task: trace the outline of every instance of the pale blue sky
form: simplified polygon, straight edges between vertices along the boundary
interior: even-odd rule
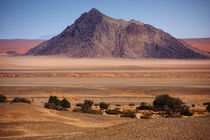
[[[198,38],[205,37],[210,37],[210,0],[102,0],[34,0],[0,0],[0,39],[10,39],[19,38],[34,39],[44,35],[55,35],[61,32],[69,25],[73,24],[75,20],[83,13],[89,11],[92,7],[97,9],[106,15],[115,18],[127,20],[134,19],[139,20],[145,23],[150,24],[165,31],[178,38],[190,38],[194,37]]]

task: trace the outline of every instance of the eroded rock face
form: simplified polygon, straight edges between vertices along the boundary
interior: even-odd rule
[[[49,40],[42,43],[36,47],[28,51],[25,55],[65,55],[71,57],[112,57],[135,58],[176,58],[180,59],[189,58],[207,58],[207,56],[201,52],[194,50],[188,45],[176,39],[170,35],[150,25],[142,23],[138,21],[132,20],[128,22],[127,21],[114,19],[106,16],[97,10],[96,9],[92,9],[87,13],[82,14],[75,22],[75,23],[67,27],[63,32]]]

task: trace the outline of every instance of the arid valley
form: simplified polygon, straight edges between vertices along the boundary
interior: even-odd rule
[[[140,60],[132,59],[114,59],[110,58],[98,59],[78,59],[62,57],[43,57],[19,56],[15,57],[1,56],[0,83],[0,93],[6,96],[10,100],[16,97],[23,97],[30,100],[33,104],[15,103],[8,103],[0,104],[1,114],[1,129],[0,134],[3,139],[28,139],[60,139],[60,137],[68,139],[82,139],[83,135],[88,135],[86,139],[93,139],[97,134],[100,139],[109,139],[109,135],[115,135],[117,139],[122,137],[111,133],[111,129],[116,129],[119,133],[123,132],[130,133],[125,127],[132,125],[139,125],[140,128],[129,128],[133,131],[138,131],[135,129],[143,129],[147,123],[150,125],[157,125],[154,131],[159,131],[158,128],[163,129],[158,123],[164,123],[166,127],[173,127],[177,126],[167,126],[174,123],[185,123],[192,121],[199,126],[202,133],[196,136],[201,139],[209,136],[209,116],[202,103],[210,101],[210,60],[188,60],[144,59]],[[137,113],[136,119],[123,118],[115,115],[102,114],[91,114],[72,112],[73,109],[78,108],[76,105],[85,101],[83,100],[90,100],[97,104],[101,102],[109,103],[111,108],[119,108],[122,110],[134,110],[143,102],[151,105],[156,96],[166,94],[176,98],[179,98],[187,104],[194,111],[194,115],[190,117],[184,118],[165,119],[157,115],[153,115],[151,119],[147,120],[140,120],[141,112]],[[50,96],[56,96],[60,99],[65,98],[70,101],[72,107],[65,111],[61,111],[51,110],[44,107]],[[186,126],[184,124],[179,127],[179,132],[173,132],[175,136],[171,139],[177,138],[182,139],[179,135],[185,135],[181,132]],[[195,136],[193,129],[185,134],[187,138]],[[135,133],[125,139],[143,138]],[[162,139],[167,136],[159,134],[156,139]],[[100,110],[99,106],[92,105],[92,109]],[[196,127],[189,122],[190,129]],[[50,129],[56,124],[56,129]],[[148,132],[143,135],[150,135]],[[151,136],[146,138],[155,138]],[[103,133],[109,134],[108,136]]]
[[[96,0],[86,1],[79,0],[75,1],[65,0],[0,0],[0,126],[0,140],[210,140],[210,32],[209,28],[210,22],[209,14],[210,0],[176,0],[172,1],[160,0],[122,0],[112,0],[100,1]]]

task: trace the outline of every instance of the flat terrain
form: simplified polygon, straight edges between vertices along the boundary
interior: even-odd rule
[[[181,118],[167,119],[161,118],[157,119],[143,120],[124,118],[117,116],[96,115],[79,113],[74,113],[70,111],[61,112],[43,108],[44,103],[48,101],[49,96],[56,95],[61,99],[66,98],[70,101],[73,107],[78,103],[83,103],[86,99],[94,101],[94,103],[104,102],[110,103],[114,108],[116,104],[121,104],[120,108],[127,109],[128,103],[133,103],[137,106],[142,102],[152,103],[154,99],[157,95],[168,94],[173,97],[180,98],[189,106],[193,104],[199,107],[205,102],[210,101],[210,60],[160,60],[110,59],[77,59],[62,57],[14,57],[0,56],[0,94],[6,95],[10,101],[15,97],[24,97],[32,100],[32,105],[26,104],[0,104],[0,139],[85,139],[123,139],[209,139],[209,123],[210,119],[209,115],[195,118]]]

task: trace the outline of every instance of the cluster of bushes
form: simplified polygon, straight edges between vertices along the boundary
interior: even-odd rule
[[[20,102],[27,103],[31,104],[31,101],[25,98],[23,98],[15,97],[12,101],[12,103]]]
[[[194,114],[190,112],[189,107],[184,104],[180,99],[171,97],[168,95],[159,95],[161,96],[157,96],[153,102],[153,110],[158,111],[164,111],[167,118],[168,117],[175,117],[180,115],[191,116]]]
[[[76,104],[77,107],[81,107],[80,108],[76,108],[72,111],[75,112],[79,112],[93,114],[100,114],[102,113],[96,110],[92,110],[92,106],[94,102],[90,100],[85,100],[83,104],[81,103]]]
[[[127,117],[132,118],[136,118],[136,115],[134,111],[128,110],[127,111],[123,111],[121,115],[121,117]]]
[[[56,97],[58,96],[50,96],[50,97],[47,103],[44,104],[45,109],[46,108],[58,110],[67,110],[65,109],[71,107],[71,105],[69,101],[65,98],[62,100],[60,100]]]
[[[11,102],[11,103],[15,103],[20,102],[27,103],[31,104],[31,101],[30,100],[25,98],[15,97]],[[8,102],[7,99],[7,97],[3,95],[0,95],[0,102]]]

